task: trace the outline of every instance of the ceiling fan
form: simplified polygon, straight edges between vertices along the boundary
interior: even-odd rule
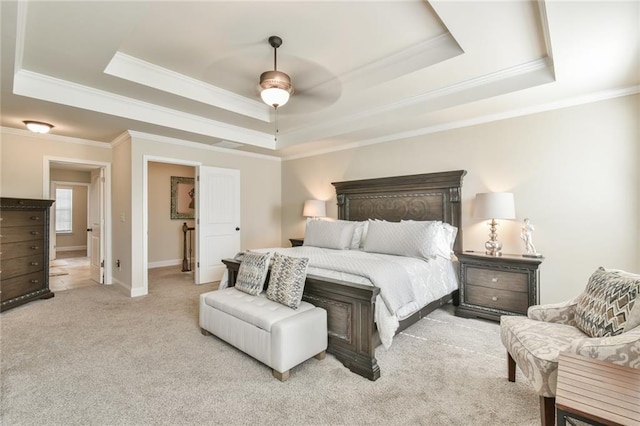
[[[294,90],[291,79],[286,73],[277,70],[277,50],[282,44],[282,39],[277,36],[271,36],[268,40],[269,44],[274,48],[274,70],[263,72],[260,77],[261,98],[266,104],[272,106],[276,110],[287,103]]]

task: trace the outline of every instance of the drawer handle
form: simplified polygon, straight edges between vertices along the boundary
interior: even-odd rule
[[[29,219],[34,220],[38,220],[41,219],[37,216],[33,216]]]
[[[34,279],[30,280],[30,282],[36,284],[34,283],[38,283],[38,280],[37,279]]]
[[[31,266],[37,266],[40,264],[37,262],[31,262]]]
[[[497,301],[498,299],[498,297],[497,296],[493,296],[491,297],[492,301]]]
[[[31,231],[31,235],[38,235],[41,234],[37,231]]]
[[[500,280],[496,277],[494,277],[490,280],[494,283],[495,283],[499,281]]]
[[[38,246],[32,246],[31,249],[36,250],[40,249],[39,248]]]

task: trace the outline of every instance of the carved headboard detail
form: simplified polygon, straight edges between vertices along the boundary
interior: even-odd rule
[[[454,252],[460,252],[462,248],[461,210],[460,206],[462,183],[463,178],[466,174],[465,170],[454,171],[339,182],[332,183],[336,189],[338,209],[338,219],[360,221],[371,219],[380,219],[389,221],[412,220],[439,220],[457,227],[458,231],[454,248]]]

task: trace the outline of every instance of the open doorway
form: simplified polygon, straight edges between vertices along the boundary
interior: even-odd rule
[[[51,210],[50,237],[50,276],[49,285],[52,291],[60,291],[100,284],[110,284],[111,271],[105,267],[105,260],[109,255],[110,240],[105,230],[110,226],[109,201],[108,195],[110,165],[106,163],[87,163],[73,159],[45,158],[43,194],[45,198],[56,200]]]
[[[148,254],[148,270],[162,268],[164,272],[179,273],[190,276],[192,282],[194,273],[195,249],[195,186],[196,166],[154,161],[149,161],[147,171],[147,219],[148,227],[147,240]]]

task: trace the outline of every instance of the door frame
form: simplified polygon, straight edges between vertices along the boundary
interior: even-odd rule
[[[149,163],[153,162],[196,167],[196,173],[198,167],[203,164],[200,162],[150,155],[143,155],[142,174],[142,250],[142,275],[143,287],[137,295],[148,295],[148,289],[148,213],[148,178],[149,170],[148,172]],[[195,219],[196,235],[198,231],[197,218],[197,210]],[[195,281],[195,273],[194,275],[194,283]]]
[[[111,203],[111,163],[62,157],[43,156],[43,198],[49,199],[51,194],[50,169],[52,163],[65,163],[78,166],[78,167],[103,168],[105,180],[104,185],[103,199],[105,211],[105,216],[104,233],[102,237],[104,240],[104,246],[105,250],[104,255],[105,268],[104,272],[104,284],[108,285],[112,284],[112,265],[110,260],[112,256],[112,239],[111,232],[112,226]]]

